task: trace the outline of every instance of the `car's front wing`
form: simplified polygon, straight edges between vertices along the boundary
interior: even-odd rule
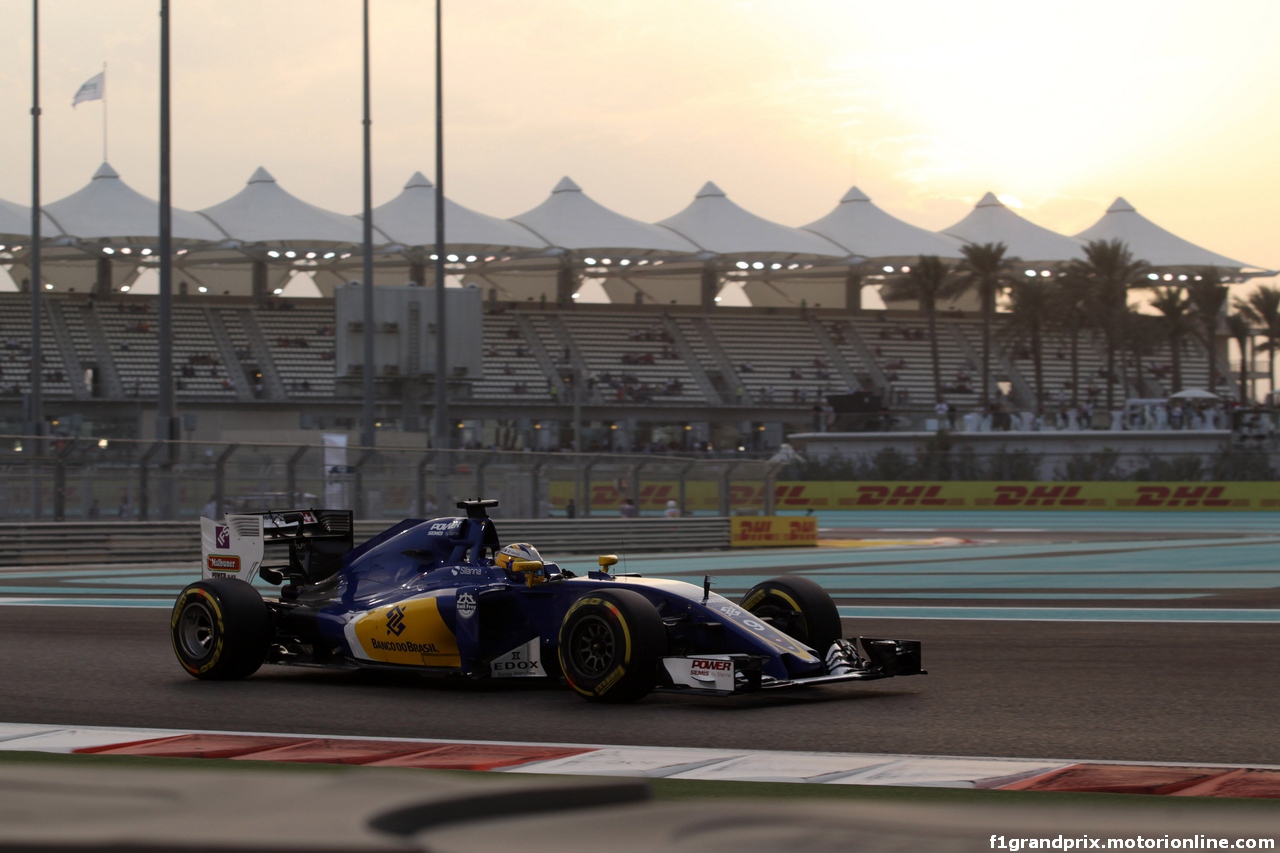
[[[825,674],[784,679],[764,675],[762,671],[767,656],[740,654],[717,654],[664,657],[661,662],[660,681],[655,690],[665,692],[692,692],[702,695],[726,696],[763,690],[786,689],[922,674],[928,674],[921,667],[921,645],[919,641],[875,638],[857,638],[858,655],[841,665],[827,666]]]

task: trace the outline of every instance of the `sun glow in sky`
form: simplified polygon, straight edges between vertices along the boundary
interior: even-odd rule
[[[683,209],[703,182],[714,179],[734,200],[762,216],[795,226],[819,218],[855,183],[890,213],[933,230],[955,223],[987,190],[1020,201],[1022,216],[1068,234],[1087,228],[1119,194],[1157,223],[1212,250],[1267,268],[1280,268],[1274,230],[1280,219],[1280,62],[1271,42],[1280,20],[1280,3],[1254,2],[938,2],[888,3],[857,0],[466,0],[445,0],[448,195],[482,212],[507,217],[531,208],[567,173],[599,202],[649,222]],[[234,195],[259,164],[304,200],[350,214],[360,208],[360,0],[174,0],[174,203],[191,210]],[[45,200],[52,201],[83,187],[101,160],[101,104],[69,105],[78,86],[109,62],[110,161],[133,187],[156,196],[157,0],[47,0],[42,4]],[[416,169],[433,176],[432,3],[421,0],[373,0],[375,204],[392,197]],[[0,0],[0,198],[29,201],[30,0]]]

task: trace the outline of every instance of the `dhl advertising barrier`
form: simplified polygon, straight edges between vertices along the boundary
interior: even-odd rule
[[[954,509],[1107,510],[1280,511],[1280,481],[1198,483],[1172,482],[901,482],[831,481],[815,482],[779,481],[775,487],[775,505],[777,510],[899,510],[906,509],[939,510]],[[691,481],[686,484],[683,512],[720,510],[719,484],[711,481]],[[765,506],[762,481],[736,481],[731,484],[729,498],[733,511],[761,512]],[[679,502],[680,490],[677,481],[643,482],[640,494],[640,510],[662,510],[670,499]],[[617,511],[622,497],[613,484],[593,483],[589,503],[594,513]],[[574,495],[574,483],[563,481],[551,483],[551,504],[562,510]]]
[[[739,516],[731,518],[731,547],[782,547],[817,546],[817,518],[811,517],[746,516]]]

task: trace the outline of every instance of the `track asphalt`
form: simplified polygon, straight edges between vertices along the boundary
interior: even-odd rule
[[[193,566],[111,566],[0,570],[0,603],[46,605],[0,607],[0,722],[280,732],[310,731],[355,736],[605,743],[652,746],[1109,760],[1280,764],[1280,730],[1273,722],[1280,689],[1280,574],[1274,557],[1280,541],[1280,516],[1195,513],[880,513],[820,515],[824,538],[835,540],[970,539],[976,544],[830,548],[721,554],[629,555],[619,570],[693,580],[711,573],[720,593],[736,595],[760,579],[792,571],[812,577],[834,592],[851,634],[922,639],[929,676],[717,701],[659,694],[629,707],[594,706],[553,685],[474,683],[268,667],[244,683],[203,683],[187,678],[173,659],[166,631],[173,594],[195,576]],[[592,561],[572,557],[561,564],[584,570]]]

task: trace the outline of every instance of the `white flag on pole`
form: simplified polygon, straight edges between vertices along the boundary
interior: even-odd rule
[[[105,70],[91,78],[82,85],[76,93],[73,100],[73,107],[82,102],[104,99],[105,93]]]

